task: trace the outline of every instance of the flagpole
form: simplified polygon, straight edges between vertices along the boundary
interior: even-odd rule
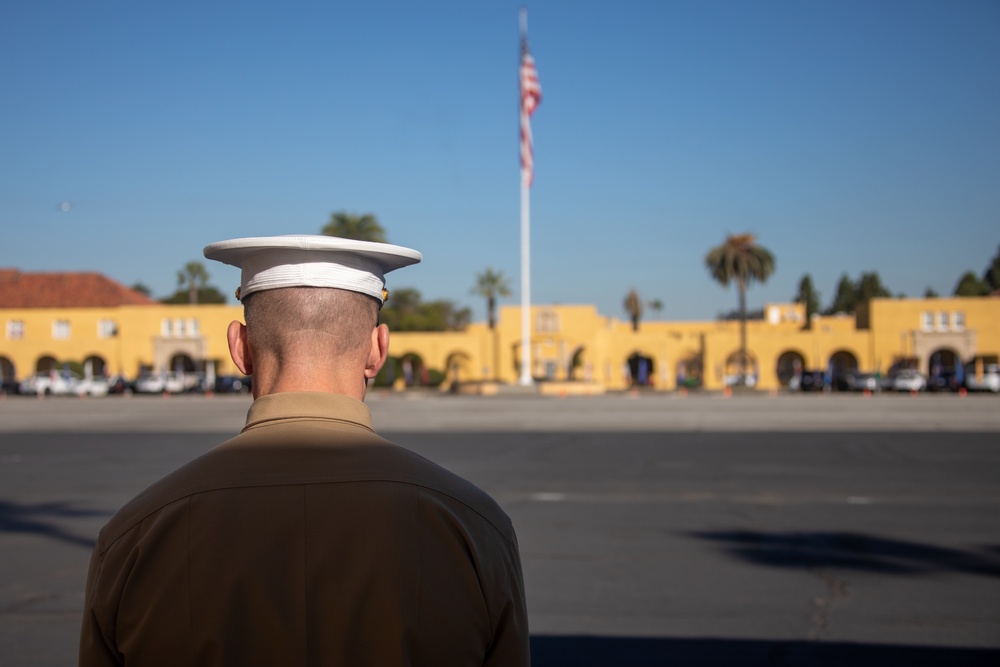
[[[524,386],[529,386],[533,383],[531,369],[532,360],[531,356],[530,323],[530,188],[525,174],[522,169],[521,188],[521,305],[522,313],[521,322],[522,358],[520,379],[519,383]]]
[[[530,178],[522,161],[521,171],[520,206],[521,231],[521,368],[519,382],[520,386],[531,386],[533,382],[532,376],[530,303]],[[521,7],[519,11],[520,38],[523,45],[527,34],[527,8]],[[522,101],[519,105],[522,134],[530,119]]]

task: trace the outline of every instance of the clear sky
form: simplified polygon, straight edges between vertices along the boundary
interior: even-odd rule
[[[175,292],[177,271],[212,241],[243,236],[318,232],[333,211],[372,212],[388,231],[389,241],[422,250],[425,263],[390,276],[390,288],[416,287],[426,299],[449,299],[484,317],[483,303],[470,293],[477,272],[489,267],[506,272],[519,299],[518,2],[499,0],[321,2],[42,0],[4,3],[0,11],[0,265],[35,271],[98,270],[126,284],[144,282],[159,297]],[[736,307],[736,292],[713,283],[703,263],[706,252],[730,233],[753,232],[776,256],[778,268],[767,284],[750,289],[749,308],[791,299],[803,274],[810,273],[826,307],[840,276],[876,270],[891,291],[920,297],[928,287],[949,295],[964,270],[981,272],[1000,246],[1000,4],[997,0],[639,1],[537,0],[529,4],[529,35],[544,95],[534,120],[536,175],[532,196],[532,293],[534,303],[593,303],[606,315],[625,317],[622,302],[630,288],[664,303],[663,319],[709,319]],[[212,283],[228,295],[239,281],[235,269],[211,264]]]

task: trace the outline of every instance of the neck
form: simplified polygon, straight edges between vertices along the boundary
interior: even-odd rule
[[[252,383],[254,398],[271,394],[290,392],[314,392],[340,394],[363,401],[366,393],[367,383],[362,368],[351,368],[348,364],[334,363],[319,363],[315,360],[301,363],[290,361],[268,363],[262,360],[255,365]]]

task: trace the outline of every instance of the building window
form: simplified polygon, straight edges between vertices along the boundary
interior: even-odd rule
[[[172,324],[172,320],[166,318],[161,321],[161,335],[166,338],[172,337],[173,333]]]
[[[939,331],[947,331],[949,327],[949,313],[944,311],[938,312],[938,327],[937,327]]]
[[[182,319],[176,319],[174,322],[174,330],[175,336],[181,338],[185,337],[186,333],[185,328],[185,321]]]
[[[24,321],[18,320],[8,320],[6,330],[7,340],[23,340],[25,327]]]
[[[65,340],[70,338],[71,332],[71,326],[69,320],[54,320],[52,326],[52,338],[58,340]]]
[[[952,326],[955,331],[964,331],[965,327],[965,319],[963,311],[954,311],[952,319]]]
[[[559,317],[557,313],[549,309],[545,309],[537,313],[535,325],[535,332],[540,334],[543,333],[558,333],[560,328]]]
[[[924,331],[931,331],[933,327],[934,320],[932,312],[926,311],[921,314],[921,329]]]
[[[189,319],[188,322],[188,334],[193,337],[196,337],[200,335],[200,327],[198,319]]]
[[[98,338],[104,339],[113,337],[117,335],[117,327],[115,321],[105,319],[98,322],[97,332]]]

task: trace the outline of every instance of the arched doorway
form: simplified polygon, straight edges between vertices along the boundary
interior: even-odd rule
[[[851,381],[848,377],[858,371],[858,362],[856,356],[851,352],[844,350],[840,350],[831,355],[826,372],[827,376],[827,386],[840,390],[849,389]]]
[[[676,379],[677,388],[692,388],[701,386],[703,377],[703,361],[702,356],[699,352],[693,351],[689,351],[681,355],[676,367],[677,374]]]
[[[856,356],[850,352],[845,350],[841,350],[834,353],[830,358],[829,367],[834,374],[841,373],[846,373],[850,371],[854,371],[858,369],[858,362]]]
[[[54,357],[46,355],[38,359],[36,363],[35,369],[37,373],[48,373],[59,369],[59,363]]]
[[[584,346],[580,346],[573,351],[567,373],[567,377],[571,380],[583,380],[589,382],[593,380],[593,370],[590,362],[586,361],[586,350]]]
[[[927,390],[932,391],[957,391],[963,386],[965,379],[965,371],[960,355],[951,348],[939,348],[931,353],[928,360]]]
[[[89,365],[89,371],[92,377],[101,377],[107,375],[107,368],[106,361],[101,357],[96,355],[92,355],[85,358],[83,363],[84,373],[86,375]]]
[[[654,381],[655,367],[652,357],[646,355],[639,351],[634,351],[627,359],[626,363],[630,380],[631,386],[645,386],[652,385]]]
[[[759,374],[758,362],[754,356],[748,352],[744,357],[742,351],[738,350],[730,354],[726,359],[723,380],[724,385],[728,386],[744,384],[744,379],[743,374],[745,374],[745,386],[752,387],[756,385]]]
[[[804,355],[796,351],[790,350],[782,353],[777,360],[776,369],[776,373],[781,386],[788,387],[793,378],[800,377],[805,367]]]
[[[12,361],[4,356],[0,356],[0,381],[7,382],[12,382],[16,380],[16,370]]]
[[[184,373],[184,374],[197,372],[196,364],[192,358],[186,354],[181,353],[171,356],[169,364],[169,371],[177,374]]]
[[[930,376],[940,375],[944,373],[954,373],[961,364],[959,356],[954,350],[947,348],[939,348],[930,354],[928,366]]]
[[[446,360],[445,381],[454,385],[464,380],[468,380],[472,378],[472,373],[470,367],[470,356],[464,352],[453,352],[447,356]]]
[[[423,385],[429,384],[429,372],[421,357],[414,353],[405,353],[400,360],[400,372],[407,387]]]

